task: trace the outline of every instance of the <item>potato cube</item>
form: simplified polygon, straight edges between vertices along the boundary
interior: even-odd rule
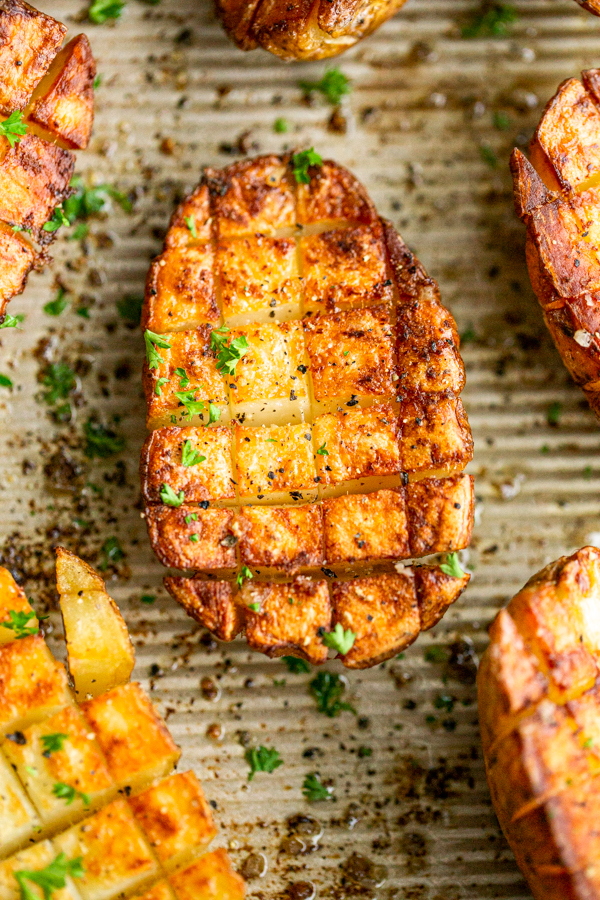
[[[197,246],[210,240],[212,233],[212,218],[208,186],[203,182],[178,206],[172,216],[165,242],[166,247],[180,247]]]
[[[465,384],[464,366],[458,350],[459,340],[454,321],[450,313],[440,304],[436,290],[422,290],[417,297],[413,298],[399,309],[396,325],[397,380],[396,387],[398,394],[436,393],[442,391],[453,391],[458,395]]]
[[[208,804],[196,775],[191,771],[170,776],[129,801],[130,805],[151,846],[162,865],[172,871],[189,861],[190,857],[206,850],[217,833]]]
[[[60,47],[67,29],[63,24],[20,0],[12,0],[3,3],[0,9],[0,71],[2,75],[0,86],[0,115],[7,116],[16,109],[24,109],[28,102],[34,89],[47,70]]]
[[[22,846],[31,841],[34,834],[40,827],[40,822],[35,810],[4,756],[0,752],[0,820],[2,827],[0,834],[0,858],[4,858]],[[2,894],[2,883],[0,875],[0,897]]]
[[[36,260],[36,255],[32,247],[20,234],[12,232],[10,228],[0,222],[0,317],[4,314],[7,302],[15,296],[24,290],[28,275]]]
[[[463,578],[457,578],[447,575],[437,566],[419,566],[414,569],[421,620],[421,630],[424,631],[429,629],[439,622],[447,610],[459,597],[466,587],[470,579],[470,574],[465,574]]]
[[[14,147],[10,148],[7,141],[0,141],[0,219],[11,226],[16,225],[29,230],[35,239],[49,238],[48,233],[42,231],[42,227],[51,216],[56,206],[67,197],[74,164],[73,154],[28,132]]]
[[[332,595],[334,612],[333,624],[340,623],[345,630],[350,629],[356,636],[354,644],[348,653],[342,657],[344,665],[350,668],[367,668],[390,658],[416,640],[420,631],[420,616],[413,572],[406,568],[402,573],[390,574],[354,579],[350,581],[335,581],[332,585]]]
[[[389,314],[385,307],[377,307],[319,316],[304,322],[306,344],[310,363],[314,395],[316,402],[316,412],[334,412],[341,407],[356,407],[359,402],[376,398],[392,399],[395,393],[394,382],[394,351]]]
[[[67,675],[64,666],[54,659],[41,636],[36,634],[12,642],[0,647],[0,733],[21,730],[31,723],[47,718],[63,707],[74,704],[68,688]]]
[[[203,625],[222,641],[232,641],[244,628],[244,615],[234,596],[231,583],[223,581],[208,581],[198,577],[189,578],[178,576],[164,578],[165,587],[169,593],[184,609],[188,615]]]
[[[180,751],[153,705],[138,683],[131,682],[81,704],[81,709],[97,739],[107,761],[109,771],[120,790],[135,792],[145,789],[154,779],[169,774],[180,755]]]
[[[28,119],[45,131],[42,135],[57,139],[61,144],[73,149],[82,149],[88,146],[94,118],[94,81],[96,73],[96,66],[87,37],[81,33],[69,42],[57,56],[48,74],[38,86],[34,94],[32,104],[28,114]]]
[[[230,391],[232,415],[245,425],[263,425],[303,421],[310,416],[310,407],[307,376],[307,370],[302,323],[295,321],[280,324],[270,323],[248,325],[232,331],[232,338],[243,335],[249,344],[249,350],[239,361],[234,375],[228,379]]]
[[[158,865],[142,832],[125,800],[119,799],[53,839],[54,846],[70,859],[81,858],[84,870],[83,878],[77,880],[77,889],[84,900],[108,900],[160,875]]]
[[[142,894],[136,896],[131,900],[175,900],[175,896],[171,887],[167,881],[161,881]]]
[[[3,749],[36,806],[44,826],[54,829],[66,827],[72,821],[81,818],[87,811],[107,802],[117,792],[98,745],[91,737],[90,727],[76,707],[68,707],[45,721],[31,726],[19,733],[19,740],[6,740]]]
[[[126,625],[117,606],[104,588],[104,584],[91,567],[67,550],[57,546],[57,580],[59,584],[60,606],[65,632],[69,670],[73,679],[78,699],[95,696],[129,680],[135,663],[135,654]],[[82,584],[95,583],[97,578],[102,585],[102,589],[87,589]],[[60,590],[61,581],[69,585],[69,590]],[[58,576],[64,566],[67,568],[65,577]],[[75,590],[78,583],[82,586]]]
[[[386,261],[386,252],[381,225],[372,225],[325,232],[309,236],[300,240],[300,250],[304,283],[304,312],[313,314],[374,305],[381,303],[391,303],[393,296],[393,284],[390,278]]]
[[[362,491],[400,484],[401,461],[398,443],[397,417],[391,405],[383,404],[365,409],[360,408],[335,414],[325,414],[316,418],[313,428],[313,437],[318,473],[321,483],[326,486],[343,486],[342,490],[346,492],[351,490]],[[333,493],[327,489],[326,494]]]
[[[245,506],[240,509],[235,518],[232,529],[239,540],[240,555],[243,564],[262,568],[272,568],[292,573],[305,566],[320,566],[323,561],[323,530],[321,508],[316,505],[298,505],[283,507]]]
[[[323,502],[323,518],[325,549],[326,563],[352,562],[367,559],[404,559],[410,556],[408,525],[405,500],[402,491],[382,490],[367,494],[359,494],[340,496]]]
[[[34,629],[39,627],[38,620],[23,591],[16,583],[11,574],[7,569],[0,567],[0,645],[14,641],[16,633],[14,628],[3,627],[2,623],[6,622],[11,624],[11,612],[24,614],[28,617],[24,624],[25,629]]]
[[[207,423],[218,420],[225,422],[229,417],[227,398],[226,379],[217,371],[215,354],[210,346],[211,327],[203,325],[192,331],[177,332],[165,336],[170,348],[157,348],[163,363],[151,370],[145,362],[143,372],[143,382],[148,412],[147,425],[151,429],[162,424],[177,424]],[[212,416],[210,404],[216,407]]]
[[[233,530],[234,511],[230,509],[203,509],[188,505],[184,505],[179,508],[170,508],[163,506],[147,506],[145,512],[146,520],[151,543],[154,551],[164,566],[184,569],[203,569],[214,570],[234,568],[237,560]]]
[[[150,502],[160,502],[163,485],[168,485],[178,496],[182,490],[187,502],[202,502],[208,500],[235,498],[231,453],[232,443],[232,431],[226,427],[205,428],[191,426],[164,428],[152,432],[143,446],[141,460],[141,478],[144,497]]]
[[[205,169],[205,180],[209,190],[218,238],[257,234],[268,235],[279,229],[292,227],[295,223],[295,202],[294,191],[289,181],[286,167],[278,156],[273,155],[242,161],[224,170],[209,168]]]
[[[282,426],[265,426],[254,428],[235,425],[236,453],[236,478],[240,497],[254,497],[258,500],[266,499],[275,502],[316,498],[316,473],[312,449],[310,425],[299,424]]]
[[[242,900],[245,896],[245,884],[242,878],[233,871],[229,858],[225,850],[220,849],[211,853],[205,854],[182,871],[171,877],[171,882],[178,900]]]
[[[289,319],[300,315],[301,290],[302,283],[299,278],[294,240],[290,238],[271,238],[259,233],[255,236],[220,242],[217,248],[217,265],[221,289],[221,300],[224,319],[230,324],[242,325],[254,322],[264,322]]]
[[[19,852],[0,863],[0,900],[23,900],[24,895],[15,876],[15,872],[38,872],[47,868],[57,857],[59,853],[47,839]],[[67,878],[66,888],[53,889],[51,895],[51,900],[79,900],[79,896],[71,879]],[[32,896],[43,900],[44,894],[41,888],[27,879],[25,883]]]
[[[408,485],[406,490],[407,506],[410,535],[410,549],[413,556],[418,556],[433,553],[455,551],[467,547],[470,541],[473,521],[474,493],[472,476],[461,474],[445,479],[427,479]]]
[[[402,402],[399,417],[401,463],[402,470],[408,473],[427,474],[428,477],[443,477],[463,468],[473,457],[473,443],[465,411],[461,401],[450,396],[440,395],[430,395],[420,400],[406,400]]]
[[[330,630],[332,610],[327,581],[315,581],[298,575],[291,583],[268,583],[249,580],[244,583],[241,592],[241,601],[246,607],[247,622],[246,627],[246,638],[249,646],[271,657],[277,657],[291,653],[302,657],[315,664],[325,662],[329,653],[322,641],[322,632]]]
[[[377,212],[365,189],[355,177],[346,169],[331,161],[325,160],[321,166],[309,169],[310,184],[297,184],[297,220],[299,224],[307,225],[325,222],[340,223],[348,221],[363,224],[374,224],[379,222]]]
[[[194,329],[204,324],[214,324],[220,322],[220,314],[216,299],[213,270],[215,254],[210,244],[170,248],[153,261],[147,278],[142,327],[158,334]]]

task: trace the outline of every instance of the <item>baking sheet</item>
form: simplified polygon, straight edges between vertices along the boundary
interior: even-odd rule
[[[9,311],[26,315],[22,329],[0,333],[0,371],[14,380],[14,391],[0,390],[0,560],[20,577],[37,605],[54,604],[51,547],[61,542],[98,565],[106,538],[117,537],[126,557],[108,568],[109,589],[123,609],[137,646],[136,677],[151,689],[183,751],[182,767],[196,767],[236,864],[242,867],[251,853],[264,853],[269,871],[248,883],[251,899],[283,897],[290,883],[311,881],[322,898],[375,897],[385,900],[515,900],[530,897],[491,810],[479,745],[471,656],[485,647],[487,626],[498,608],[543,564],[588,542],[600,544],[598,506],[600,430],[549,341],[524,264],[524,230],[513,214],[507,160],[513,144],[525,147],[545,103],[561,81],[600,61],[600,22],[569,0],[514,0],[520,17],[506,39],[466,41],[458,29],[478,10],[477,0],[412,0],[391,22],[336,62],[354,83],[344,106],[347,134],[329,130],[330,109],[323,103],[305,104],[297,81],[320,76],[325,64],[287,65],[261,51],[244,54],[227,41],[207,1],[163,0],[154,7],[132,0],[115,26],[80,23],[83,6],[73,0],[45,1],[41,8],[89,35],[102,76],[92,150],[78,155],[77,170],[95,183],[109,182],[135,198],[130,216],[116,205],[108,217],[93,221],[87,247],[61,236],[54,246],[55,264],[13,301]],[[439,626],[396,660],[367,672],[343,672],[355,710],[330,720],[318,712],[307,688],[311,675],[290,675],[283,664],[249,652],[243,641],[219,646],[200,632],[160,587],[163,571],[149,549],[141,509],[136,460],[145,432],[141,384],[142,341],[116,312],[116,300],[141,294],[149,260],[158,251],[174,201],[197,182],[202,166],[231,163],[240,142],[251,152],[310,146],[348,166],[362,179],[382,214],[391,218],[440,286],[462,334],[468,384],[462,395],[474,434],[478,525],[466,561],[474,573],[471,586]],[[79,375],[72,423],[56,423],[38,382],[48,361],[68,361]],[[92,415],[127,438],[127,451],[105,460],[88,460],[83,453],[83,426]],[[285,765],[248,783],[243,744],[249,740],[278,748]],[[322,822],[323,836],[299,855],[289,853],[290,816],[312,814]],[[351,886],[345,863],[355,851],[388,871],[383,887]],[[301,795],[305,775],[316,771],[334,783],[336,801],[309,805]],[[59,283],[68,291],[69,307],[58,317],[48,316],[41,307],[55,297]],[[57,653],[63,650],[56,613],[49,620]],[[290,122],[289,134],[275,134],[272,124],[281,116]]]

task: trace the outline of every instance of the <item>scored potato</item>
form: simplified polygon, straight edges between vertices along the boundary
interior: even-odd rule
[[[314,60],[338,55],[375,30],[402,7],[407,0],[316,0],[305,0],[292,4],[285,0],[216,0],[217,11],[228,34],[241,49],[249,50],[260,46],[286,60]]]
[[[487,777],[498,819],[536,900],[595,900],[600,897],[600,834],[597,823],[600,812],[600,609],[600,550],[587,546],[570,557],[564,557],[537,573],[497,616],[490,629],[490,643],[481,660],[478,676],[479,714]]]
[[[193,579],[167,578],[167,589],[187,611],[225,641],[245,630],[249,645],[271,656],[292,653],[318,664],[326,661],[331,640],[326,634],[340,625],[355,636],[353,649],[339,655],[344,665],[363,668],[389,658],[435,624],[467,584],[468,575],[448,576],[436,566],[402,570],[398,562],[435,553],[453,553],[469,545],[473,521],[473,479],[463,472],[472,455],[472,437],[459,395],[466,382],[455,322],[440,301],[438,289],[390,224],[381,219],[362,185],[336,162],[317,160],[300,180],[294,166],[301,155],[258,157],[220,169],[208,169],[202,183],[174,212],[162,254],[150,265],[142,317],[148,351],[143,377],[151,433],[141,451],[140,472],[151,546],[163,564],[194,573]],[[235,361],[228,369],[222,365],[223,343]]]
[[[56,547],[57,583],[66,638],[68,662],[78,698],[94,697],[128,681],[135,663],[135,654],[125,623],[117,606],[107,592],[103,581],[90,566],[62,547]]]

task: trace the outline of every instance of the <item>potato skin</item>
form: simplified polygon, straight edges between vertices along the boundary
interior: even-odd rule
[[[596,15],[600,15],[600,0],[576,0],[583,8]]]
[[[478,675],[479,713],[487,778],[498,819],[536,900],[594,900],[600,896],[600,878],[593,865],[600,851],[600,830],[597,825],[600,808],[600,693],[598,689],[600,637],[600,550],[589,546],[551,564],[534,576],[498,615],[490,629],[490,643],[481,660]]]
[[[259,46],[286,60],[313,60],[336,56],[375,30],[402,7],[407,0],[320,0],[316,3],[311,0],[305,0],[292,4],[284,0],[251,0],[244,2],[237,0],[216,0],[217,11],[228,34],[241,49],[248,50]]]

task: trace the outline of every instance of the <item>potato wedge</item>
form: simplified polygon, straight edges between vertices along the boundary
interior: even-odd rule
[[[57,546],[57,582],[67,645],[68,664],[78,699],[94,697],[128,681],[135,663],[135,653],[124,621],[116,605],[105,590],[104,582],[89,566],[69,551]]]
[[[600,663],[600,549],[587,547],[550,565],[534,576],[517,596],[497,616],[490,630],[490,645],[484,653],[478,673],[479,712],[487,777],[498,819],[536,900],[585,900],[600,896],[600,882],[594,868],[600,852],[600,832],[597,826],[600,795],[600,692],[597,685]]]

